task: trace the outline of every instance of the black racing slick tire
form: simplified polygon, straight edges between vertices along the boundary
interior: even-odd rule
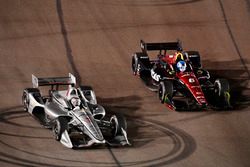
[[[192,67],[197,69],[202,67],[201,60],[200,59],[200,55],[198,51],[187,51],[186,53],[188,54],[188,58],[190,62],[192,65]]]
[[[40,93],[39,89],[35,88],[28,88],[24,89],[22,97],[22,101],[23,107],[25,111],[28,111],[29,105],[29,98],[28,94],[31,93]]]
[[[64,131],[67,130],[68,130],[68,122],[66,118],[62,117],[58,117],[55,121],[53,126],[52,129],[55,139],[55,140],[60,141],[61,139],[61,137]]]
[[[158,95],[161,102],[161,103],[165,103],[166,99],[166,98],[171,101],[173,96],[173,82],[168,80],[164,80],[166,81],[161,81],[159,85]]]
[[[230,90],[229,84],[227,80],[225,79],[216,79],[215,83],[214,84],[215,88],[215,92],[219,97],[220,95],[220,97],[224,95],[224,92],[229,92]]]
[[[22,97],[22,102],[24,110],[24,111],[28,111],[29,104],[28,93],[25,91],[24,90]]]
[[[113,115],[110,120],[110,122],[113,127],[112,132],[111,132],[114,137],[118,135],[122,135],[122,129],[126,131],[127,129],[127,124],[126,120],[124,116],[120,114],[116,114],[118,115]]]
[[[224,79],[216,79],[214,83],[214,92],[218,100],[219,104],[226,106],[230,106],[230,88],[228,80]]]
[[[137,75],[138,73],[138,58],[137,54],[134,54],[132,57],[131,67],[132,69],[133,75]]]

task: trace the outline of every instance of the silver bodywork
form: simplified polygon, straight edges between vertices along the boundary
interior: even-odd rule
[[[111,131],[119,126],[116,121],[113,121],[116,116],[112,116],[110,120],[103,120],[106,114],[105,110],[102,106],[97,104],[96,96],[93,90],[89,89],[86,95],[86,90],[82,90],[81,88],[75,88],[75,84],[76,80],[72,74],[69,74],[69,77],[61,78],[36,78],[33,74],[32,77],[33,88],[28,88],[24,90],[23,101],[24,106],[26,110],[40,121],[44,126],[51,128],[55,125],[55,121],[60,117],[67,119],[67,126],[68,128],[63,131],[60,138],[60,142],[64,145],[69,148],[78,147],[88,147],[92,145],[106,144],[113,145],[130,145],[127,136],[126,129],[122,126],[121,131],[122,133],[112,139],[111,138],[105,139],[103,133],[107,131]],[[67,99],[68,94],[71,89],[76,91],[81,100],[81,105],[73,108],[68,98]],[[37,88],[40,86],[50,86],[53,85],[49,96],[41,96],[40,92]],[[53,90],[54,85],[61,85],[69,84],[69,90]],[[116,141],[115,143],[111,143],[110,141]],[[85,95],[89,97],[87,99]]]

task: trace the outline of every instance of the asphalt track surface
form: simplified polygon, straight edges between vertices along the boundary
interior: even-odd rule
[[[119,0],[24,0],[0,0],[0,7],[0,109],[0,166],[64,166],[68,167],[89,166],[172,166],[176,167],[211,166],[241,167],[250,165],[250,113],[249,109],[250,99],[249,71],[250,53],[250,0]],[[27,87],[31,87],[31,73],[40,76],[65,76],[70,72],[77,76],[79,84],[92,85],[98,96],[99,103],[105,106],[108,112],[124,113],[128,120],[128,136],[134,146],[123,148],[110,148],[106,147],[72,150],[64,147],[53,139],[51,131],[44,128],[27,113],[22,110],[21,101],[22,90]],[[130,67],[131,55],[134,51],[139,51],[139,39],[151,42],[172,41],[178,38],[182,40],[184,49],[201,51],[203,65],[215,76],[228,78],[232,88],[232,102],[235,108],[231,111],[172,112],[159,102],[155,93],[147,89],[139,79],[132,76]]]

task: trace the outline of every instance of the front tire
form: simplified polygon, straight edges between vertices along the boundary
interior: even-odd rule
[[[162,103],[168,103],[172,101],[173,93],[173,82],[171,81],[165,80],[167,81],[161,81],[159,86],[158,95],[161,102]]]
[[[54,124],[52,128],[53,133],[56,140],[59,141],[60,141],[62,134],[65,130],[68,130],[68,123],[67,119],[63,117],[60,117],[56,119]]]
[[[112,132],[111,132],[113,136],[114,137],[118,135],[122,135],[123,134],[122,129],[126,131],[127,129],[127,123],[125,117],[122,115],[113,115],[110,120],[111,124],[113,127]]]
[[[216,79],[216,80],[214,84],[214,92],[217,98],[218,98],[218,102],[219,102],[221,106],[222,103],[224,107],[225,106],[229,107],[230,105],[230,88],[228,80],[224,79]]]

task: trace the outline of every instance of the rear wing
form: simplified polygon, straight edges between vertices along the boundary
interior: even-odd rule
[[[70,73],[69,72],[69,76],[67,77],[57,77],[43,78],[39,78],[32,74],[32,82],[33,88],[38,88],[40,86],[45,86],[62,85],[76,85],[76,80],[75,76]]]
[[[160,51],[165,50],[163,51],[169,50],[173,50],[182,51],[182,48],[180,40],[177,40],[177,42],[173,42],[161,43],[145,43],[142,39],[140,42],[140,47],[141,45],[142,52],[146,53],[147,51],[158,50]]]

